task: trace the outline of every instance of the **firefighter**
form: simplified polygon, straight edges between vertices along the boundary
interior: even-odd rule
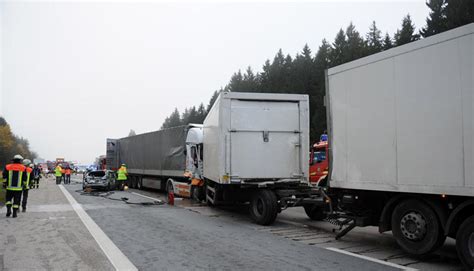
[[[56,183],[58,186],[61,182],[62,174],[62,169],[60,164],[58,164],[55,169],[54,171],[55,171]]]
[[[26,180],[27,181],[23,182],[22,203],[21,201],[22,208],[22,212],[26,212],[26,208],[30,186],[30,181],[32,177],[33,165],[29,159],[24,159],[23,162],[23,164],[26,168]]]
[[[66,167],[61,167],[61,179],[60,184],[61,182],[62,181],[65,185],[66,179],[65,181]]]
[[[26,167],[22,163],[23,157],[20,155],[15,155],[11,164],[8,164],[3,171],[2,177],[8,181],[4,185],[7,191],[6,198],[6,203],[7,211],[6,216],[9,217],[12,215],[12,208],[13,210],[13,218],[17,217],[17,213],[19,208],[23,187],[22,185],[25,180],[26,182]]]
[[[71,176],[71,168],[68,166],[65,170],[65,182],[63,183],[67,184],[70,184]]]
[[[34,165],[33,172],[33,186],[31,187],[38,189],[39,187],[39,181],[41,177],[41,167],[37,166],[39,165]]]
[[[127,175],[128,175],[126,166],[125,164],[121,164],[121,166],[118,170],[117,172],[117,176],[118,186],[120,190],[124,190],[124,185],[127,185]]]

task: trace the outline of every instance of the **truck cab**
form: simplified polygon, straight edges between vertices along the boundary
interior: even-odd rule
[[[186,174],[193,179],[197,179],[202,180],[202,170],[203,148],[203,132],[202,125],[194,125],[188,129],[186,139]]]
[[[314,144],[311,149],[310,154],[310,181],[311,185],[315,186],[319,186],[322,184],[320,183],[328,174],[329,165],[328,160],[328,141],[321,141]]]

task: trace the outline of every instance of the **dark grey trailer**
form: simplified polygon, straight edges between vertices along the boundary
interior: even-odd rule
[[[126,164],[129,175],[129,182],[131,187],[136,188],[146,187],[160,189],[165,189],[167,181],[171,178],[175,180],[182,178],[185,179],[184,175],[186,168],[185,144],[187,132],[190,126],[186,125],[147,133],[118,139],[107,139],[107,168],[113,170],[117,169],[122,163]]]

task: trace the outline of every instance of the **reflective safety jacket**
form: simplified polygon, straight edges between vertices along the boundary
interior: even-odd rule
[[[58,166],[55,168],[55,176],[57,177],[61,177],[62,175],[62,168]]]
[[[71,175],[71,169],[66,169],[65,172],[66,175]]]
[[[122,181],[127,180],[127,171],[126,167],[123,166],[119,168],[117,172],[117,180]]]
[[[26,181],[24,183],[24,187],[22,187],[26,190],[30,189],[29,188],[29,186],[32,170],[33,172],[33,169],[29,167],[26,167]]]
[[[27,177],[26,171],[26,167],[20,163],[11,163],[13,164],[8,164],[5,168],[2,175],[3,179],[7,179],[7,190],[16,191],[22,191],[23,189],[23,182],[25,182]]]

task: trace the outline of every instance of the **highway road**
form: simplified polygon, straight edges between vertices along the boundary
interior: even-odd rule
[[[186,199],[177,199],[174,207],[164,203],[165,195],[157,191],[136,190],[132,189],[126,192],[100,193],[88,194],[81,191],[80,176],[74,176],[71,185],[55,185],[53,179],[43,182],[41,189],[30,192],[30,207],[15,220],[4,217],[5,208],[0,208],[0,243],[4,245],[0,249],[0,270],[22,270],[26,269],[45,270],[265,270],[442,270],[461,270],[452,241],[448,241],[440,252],[422,259],[410,257],[399,250],[389,234],[378,234],[374,228],[356,229],[339,241],[334,240],[333,226],[325,222],[313,222],[306,217],[302,208],[293,208],[283,211],[273,226],[260,226],[251,222],[245,206],[237,208],[211,208],[202,204],[196,204]]]

